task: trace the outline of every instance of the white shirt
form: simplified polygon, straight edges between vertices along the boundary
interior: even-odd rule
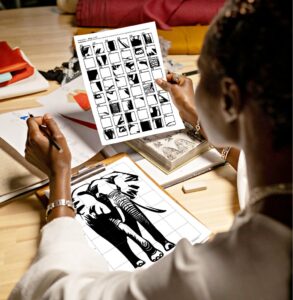
[[[281,300],[289,299],[289,292],[291,267],[292,231],[287,227],[264,215],[242,211],[236,218],[230,231],[219,234],[211,241],[204,244],[192,246],[187,240],[181,240],[177,245],[174,251],[145,270],[137,270],[133,272],[108,272],[104,259],[96,254],[88,245],[84,237],[82,229],[77,221],[68,217],[64,217],[56,219],[44,226],[41,232],[41,240],[37,255],[31,266],[11,293],[9,299],[33,300],[44,299],[63,299],[67,300],[84,299],[128,299],[150,299],[154,300],[171,299],[227,300],[231,299],[236,300]]]

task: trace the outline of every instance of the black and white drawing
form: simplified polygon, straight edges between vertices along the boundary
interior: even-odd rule
[[[166,92],[162,92],[158,94],[159,100],[160,103],[164,103],[169,102],[169,97],[167,93]]]
[[[146,95],[151,94],[156,92],[155,90],[154,83],[152,82],[148,83],[146,83],[143,85],[144,91],[144,92]]]
[[[100,81],[96,81],[98,82],[92,82],[91,85],[92,92],[95,93],[103,91],[103,89],[102,85]]]
[[[125,121],[122,114],[120,115],[113,116],[114,125],[116,126],[120,126],[125,124]]]
[[[134,100],[136,108],[140,108],[145,107],[146,104],[145,101],[144,97],[137,97],[139,98],[135,98]]]
[[[109,105],[111,113],[114,114],[120,113],[121,111],[120,103],[118,102],[114,102],[116,103],[110,103]]]
[[[126,136],[128,135],[127,128],[124,126],[120,126],[122,127],[117,127],[117,135],[120,137]]]
[[[92,51],[90,46],[81,46],[80,48],[82,56],[85,58],[91,56],[92,56]]]
[[[121,53],[122,58],[124,61],[131,60],[133,59],[131,50],[122,50]]]
[[[122,105],[125,112],[126,111],[133,110],[134,109],[133,105],[132,100],[125,100],[127,101],[122,101]]]
[[[144,33],[142,34],[145,44],[151,44],[155,41],[153,41],[153,37],[151,33]]]
[[[157,134],[183,128],[184,126],[181,119],[168,94],[156,84],[156,79],[165,77],[164,68],[159,41],[154,23],[147,23],[126,28],[115,29],[108,32],[104,31],[84,36],[76,36],[75,40],[78,57],[82,60],[81,67],[87,92],[93,94],[89,98],[92,109],[101,142],[104,145],[146,136],[150,134]],[[105,139],[106,134],[101,126],[101,116],[105,117],[104,112],[98,111],[96,105],[107,104],[111,123],[114,124],[114,116],[122,113],[126,123],[129,124],[125,113],[134,113],[135,119],[131,120],[137,125],[130,130],[126,125],[120,125],[121,131],[124,126],[127,130],[118,132],[116,126],[112,135],[113,139],[109,141],[110,131]],[[171,105],[163,107],[163,105]]]
[[[151,68],[159,67],[160,65],[160,63],[158,57],[151,57],[153,56],[149,57],[149,63]]]
[[[158,106],[152,106],[154,107],[150,107],[150,113],[152,118],[154,118],[160,116],[161,114],[160,110]]]
[[[110,117],[105,117],[101,118],[101,123],[103,128],[105,128],[113,126],[112,121]]]
[[[124,74],[124,72],[123,68],[121,64],[115,64],[117,65],[112,65],[113,74],[116,76]]]
[[[112,90],[114,87],[114,83],[112,79],[108,79],[103,81],[105,90],[106,91]]]
[[[114,101],[118,100],[117,92],[113,90],[114,91],[107,91],[106,96],[108,101],[111,102],[109,101]]]
[[[123,76],[119,77],[115,77],[115,81],[118,88],[125,87],[127,86],[127,82],[125,77]]]
[[[97,109],[100,116],[108,116],[109,114],[108,107],[105,105],[100,105],[102,106],[98,106]]]
[[[116,41],[112,40],[106,40],[106,42],[107,50],[111,52],[114,51],[115,51],[117,50]]]
[[[157,214],[164,213],[167,211],[160,209],[141,205],[135,201],[140,187],[138,175],[114,171],[98,179],[92,181],[88,184],[85,184],[73,190],[72,195],[73,202],[76,208],[78,213],[92,229],[118,249],[129,261],[135,268],[140,267],[146,262],[134,254],[129,245],[128,239],[130,239],[140,247],[147,255],[152,262],[159,260],[164,255],[162,251],[157,248],[148,240],[143,236],[139,225],[143,227],[162,247],[166,252],[174,248],[175,244],[167,239],[152,223],[147,217],[142,210],[147,210]]]
[[[129,42],[127,38],[122,38],[118,37],[118,42],[120,49],[126,49],[130,47]]]
[[[146,59],[141,59],[143,60],[138,60],[137,62],[139,71],[140,70],[146,70],[150,67],[148,67],[148,63]]]
[[[108,59],[106,54],[102,55],[96,56],[96,61],[97,59],[98,66],[103,66],[108,65]]]
[[[94,97],[96,104],[99,104],[97,105],[105,103],[105,98],[104,94],[94,94]]]
[[[88,70],[87,72],[89,80],[90,81],[98,80],[99,78],[98,72],[95,68],[94,70]]]
[[[125,65],[126,72],[136,71],[135,70],[135,63],[132,61],[128,61],[130,62],[126,62]]]
[[[130,123],[136,121],[136,116],[135,112],[126,112],[125,115],[127,122]]]
[[[134,51],[135,57],[140,58],[138,57],[143,57],[145,55],[143,47],[138,47],[133,49]]]
[[[119,91],[120,97],[121,99],[125,99],[130,98],[130,93],[128,88],[123,88],[125,89],[120,89]]]
[[[157,55],[157,50],[155,46],[150,46],[146,47],[146,50],[147,56],[152,56]]]
[[[96,54],[100,54],[105,52],[104,45],[103,43],[99,43],[95,44],[94,42],[93,46],[95,53]]]
[[[142,45],[141,36],[139,35],[130,35],[130,39],[132,47],[140,46]]]
[[[140,122],[141,128],[143,132],[147,131],[152,130],[151,124],[150,121],[142,121],[144,122]]]
[[[106,139],[114,139],[115,137],[115,133],[113,128],[108,128],[110,129],[105,129],[104,132]]]
[[[128,75],[128,79],[130,84],[139,84],[139,81],[138,74],[136,73],[132,74],[130,74]]]
[[[162,119],[161,118],[157,118],[153,120],[153,124],[154,128],[162,128],[163,126]]]
[[[166,116],[164,117],[165,119],[166,126],[169,127],[174,126],[175,122],[175,119],[173,115],[168,115],[170,116]]]

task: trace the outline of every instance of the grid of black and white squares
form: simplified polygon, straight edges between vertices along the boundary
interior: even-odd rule
[[[101,123],[105,140],[110,140],[141,133],[165,127],[171,127],[175,125],[176,121],[170,101],[170,96],[164,90],[159,90],[155,83],[155,79],[163,77],[162,68],[158,55],[157,49],[152,32],[141,32],[121,35],[112,35],[107,39],[97,39],[89,44],[80,46],[80,52],[82,55],[92,93],[95,100],[96,107]]]

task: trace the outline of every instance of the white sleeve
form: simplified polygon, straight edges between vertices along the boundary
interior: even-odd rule
[[[168,299],[177,299],[172,296],[177,296],[178,288],[174,281],[178,284],[185,284],[186,280],[177,275],[182,272],[182,266],[187,266],[186,257],[186,250],[191,251],[192,246],[185,240],[178,243],[174,251],[146,270],[137,270],[133,272],[125,272],[121,271],[109,272],[106,262],[103,257],[97,255],[95,251],[89,247],[80,224],[75,219],[66,217],[56,219],[44,226],[41,232],[41,239],[39,249],[36,257],[28,270],[16,286],[10,295],[9,300],[17,300],[56,299],[60,300],[103,299],[127,300],[136,299],[161,299],[163,295],[168,297]]]

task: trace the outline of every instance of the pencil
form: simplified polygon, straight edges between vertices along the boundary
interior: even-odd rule
[[[187,76],[187,77],[190,76],[198,74],[200,72],[198,70],[195,70],[191,71],[182,73],[182,75]]]
[[[62,151],[62,148],[54,139],[47,131],[47,126],[42,124],[43,125],[39,125],[40,130],[41,130],[48,139],[51,145],[52,144],[58,151]],[[34,117],[33,115],[29,113],[29,117],[33,118]]]

